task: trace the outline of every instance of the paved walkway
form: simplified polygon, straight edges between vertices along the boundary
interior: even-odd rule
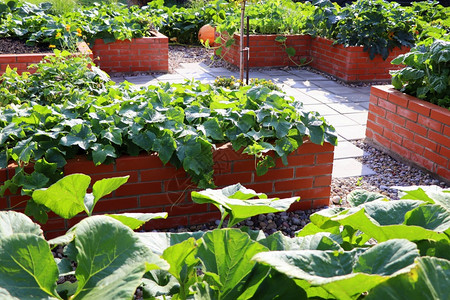
[[[364,155],[363,151],[351,143],[352,140],[363,139],[365,135],[365,126],[368,114],[370,87],[346,87],[317,74],[303,70],[292,70],[286,71],[277,69],[273,70],[250,71],[250,78],[262,78],[269,79],[281,86],[286,93],[301,101],[306,109],[318,112],[335,127],[339,136],[335,154],[333,177],[343,177],[358,176],[374,174],[372,170],[358,162],[355,158]],[[185,63],[173,73],[169,74],[125,77],[113,77],[112,81],[119,82],[126,80],[137,85],[153,85],[160,81],[178,83],[184,82],[188,78],[212,83],[217,76],[232,76],[239,77],[238,72],[232,72],[224,68],[211,68],[201,63]]]

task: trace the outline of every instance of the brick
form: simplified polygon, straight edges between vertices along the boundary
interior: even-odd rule
[[[444,109],[445,108],[441,108],[437,109],[434,109],[432,110],[430,115],[431,119],[432,119],[447,125],[448,127],[450,124],[450,110]]]
[[[332,163],[333,161],[334,156],[334,152],[329,152],[331,153],[318,153],[316,156],[316,165],[319,164],[325,164]]]
[[[317,153],[334,151],[334,146],[328,143],[324,143],[323,145],[318,145],[311,142],[307,142],[303,144],[297,149],[297,154],[309,154],[313,153],[313,154]]]
[[[411,151],[408,149],[400,145],[395,143],[391,143],[391,150],[398,154],[406,159],[410,159],[411,155]]]
[[[0,210],[3,210],[10,207],[10,205],[8,199],[5,197],[1,197],[0,200]]]
[[[393,131],[399,135],[404,139],[414,140],[414,133],[412,131],[408,130],[403,127],[396,125],[395,126]]]
[[[397,107],[397,114],[410,120],[414,122],[416,122],[418,118],[418,114],[415,112],[411,110],[401,107]]]
[[[450,180],[450,170],[448,168],[438,167],[437,166],[437,170],[436,173],[440,176],[448,180]]]
[[[448,160],[449,159],[440,155],[436,154],[436,152],[425,149],[423,154],[425,158],[427,158],[433,162],[443,167],[447,167]]]
[[[199,214],[190,215],[188,219],[188,222],[190,225],[208,223],[213,222],[217,220],[220,220],[221,217],[220,212],[216,211],[212,212]]]
[[[401,144],[402,142],[402,137],[399,135],[389,130],[385,129],[383,135],[388,139],[392,141],[390,142],[396,142],[394,143]]]
[[[316,188],[304,190],[296,192],[295,193],[296,196],[300,196],[302,201],[303,200],[319,198],[328,198],[330,197],[331,187],[318,187],[320,188]]]
[[[440,146],[439,148],[439,152],[442,156],[447,157],[450,161],[450,148],[444,147],[445,146]]]
[[[438,144],[434,141],[430,140],[419,135],[415,135],[413,140],[420,145],[421,145],[429,149],[434,152],[437,151]]]
[[[327,165],[308,166],[304,167],[297,167],[296,172],[296,178],[315,176],[327,175],[331,174],[332,170],[332,165],[331,163]]]
[[[17,55],[16,61],[20,63],[38,63],[47,55],[52,55],[52,53],[47,53],[45,54],[31,54]]]
[[[90,175],[92,184],[99,180],[105,179],[106,178],[117,177],[130,176],[127,182],[130,183],[138,182],[138,172],[134,171],[128,171],[124,172],[116,172],[109,174],[96,174]]]
[[[97,203],[94,209],[95,213],[104,212],[111,212],[116,211],[125,210],[128,208],[134,208],[138,207],[138,198],[136,197],[127,197],[129,198],[109,199],[100,199]]]
[[[46,224],[41,224],[41,228],[44,232],[55,231],[64,231],[66,230],[65,226],[65,222],[63,218],[58,217],[58,218],[51,219],[49,218]]]
[[[98,166],[95,166],[94,162],[82,157],[79,158],[68,160],[67,164],[64,167],[64,174],[67,175],[77,173],[81,173],[89,175],[93,174],[110,173],[114,172],[114,164],[105,165],[107,164],[102,164]]]
[[[164,192],[181,191],[195,188],[197,186],[191,181],[190,177],[178,178],[180,177],[174,177],[168,180],[167,180],[163,183],[164,185]]]
[[[394,128],[394,123],[388,118],[377,118],[377,120],[378,124],[389,130],[393,130]]]
[[[376,133],[374,133],[373,136],[373,140],[380,144],[380,145],[384,146],[388,148],[390,148],[391,144],[391,141],[383,136]]]
[[[320,199],[317,199],[313,200],[313,208],[320,208],[325,207],[329,205],[329,198],[324,198]]]
[[[140,207],[143,208],[159,206],[164,205],[173,205],[181,203],[186,203],[188,198],[188,192],[167,192],[163,193],[148,195],[140,195],[139,198]]]
[[[186,172],[182,168],[177,170],[175,167],[167,166],[163,168],[157,168],[148,170],[144,170],[140,171],[141,182],[154,181],[158,181],[170,179],[175,177],[182,178],[186,178]]]
[[[265,182],[263,183],[253,183],[245,185],[245,187],[254,190],[255,192],[262,193],[267,193],[265,194],[273,193],[274,191],[274,183],[272,182]]]
[[[314,181],[313,186],[316,187],[330,186],[331,185],[332,177],[331,175],[327,175],[323,176],[316,176],[314,179]]]
[[[156,154],[144,154],[146,155],[132,156],[123,156],[117,159],[116,160],[116,170],[119,171],[137,170],[152,169],[158,169],[163,167],[164,165]]]
[[[409,121],[407,121],[406,124],[406,128],[417,134],[419,134],[423,136],[427,136],[427,134],[428,130],[424,127],[413,122]]]
[[[389,112],[387,112],[386,119],[387,119],[401,126],[405,126],[406,120],[406,119],[396,114]]]
[[[428,133],[428,138],[431,140],[440,142],[439,143],[439,144],[445,147],[450,148],[450,136],[443,135],[441,134],[430,130]]]
[[[402,145],[403,146],[408,149],[415,153],[420,154],[421,156],[422,152],[423,154],[424,148],[423,146],[416,143],[412,141],[408,140],[403,140]]]
[[[446,125],[445,127],[444,125],[443,132],[445,136],[450,136],[450,125]]]
[[[28,200],[30,200],[30,198],[29,196],[17,195],[11,195],[9,198],[11,208],[14,208],[14,210],[18,210],[15,208],[25,208]],[[20,193],[19,191],[18,193]]]
[[[384,87],[378,86],[372,86],[370,92],[371,95],[378,97],[382,99],[388,99],[388,93],[385,89]]]
[[[433,162],[428,159],[424,157],[420,154],[412,152],[411,154],[411,158],[410,159],[415,163],[425,168],[430,171],[433,171]]]
[[[430,114],[431,110],[430,106],[425,104],[425,102],[421,101],[410,101],[408,105],[408,108],[416,112],[425,116],[429,116]]]
[[[313,208],[313,204],[312,206],[313,201],[308,199],[309,200],[302,200],[301,198],[299,202],[294,202],[290,207],[288,210],[289,211],[304,210],[308,210],[312,208]]]
[[[159,193],[162,192],[162,184],[159,182],[146,182],[144,183],[128,183],[119,187],[120,188],[115,191],[115,196],[119,197],[124,196],[138,195],[145,194]]]
[[[287,165],[291,167],[297,166],[312,165],[315,163],[315,154],[299,155],[292,154],[287,157],[288,164]],[[275,168],[283,168],[286,166],[282,163],[281,159],[277,159]],[[330,151],[331,155],[334,153]],[[327,156],[330,153],[326,153]]]
[[[278,181],[274,183],[276,192],[285,191],[292,191],[296,190],[312,188],[313,184],[313,179],[311,176],[310,178],[306,178],[296,179],[290,180]]]
[[[257,182],[267,181],[271,181],[283,179],[292,179],[294,176],[294,169],[292,168],[286,168],[284,169],[269,169],[269,171],[265,174],[261,176],[255,176],[254,180]]]
[[[397,105],[394,104],[386,100],[379,98],[378,101],[378,105],[381,107],[386,109],[387,110],[395,113],[396,111]]]
[[[436,121],[428,117],[425,117],[421,115],[419,115],[418,118],[418,123],[424,126],[425,127],[430,128],[436,131],[440,132],[442,128],[442,123]]]
[[[66,232],[66,230],[58,230],[54,231],[50,231],[44,232],[44,237],[45,235],[46,240],[48,240],[64,235]]]
[[[240,183],[243,185],[245,185],[252,182],[253,180],[253,174],[250,172],[247,172],[243,173],[236,173],[226,174],[216,175],[214,176],[214,180],[217,186],[226,186],[238,183]]]
[[[197,204],[192,202],[189,204],[179,205],[175,205],[168,207],[167,207],[166,211],[169,215],[170,216],[187,215],[191,215],[197,213],[204,213],[208,211],[208,205],[206,204]]]
[[[369,114],[375,114],[381,117],[385,117],[386,115],[386,110],[384,108],[377,105],[376,105],[371,101],[369,105]]]

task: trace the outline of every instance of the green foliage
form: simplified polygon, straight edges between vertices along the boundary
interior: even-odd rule
[[[383,59],[386,59],[393,48],[404,46],[412,47],[415,42],[412,32],[412,28],[414,23],[414,16],[395,2],[389,2],[382,0],[359,0],[354,2],[350,5],[341,8],[327,0],[321,0],[314,3],[319,7],[307,22],[308,30],[309,33],[332,39],[337,43],[347,46],[363,46],[365,51],[369,53],[371,60],[377,54],[381,55]]]
[[[220,228],[223,221],[228,215],[231,215],[227,226],[231,227],[248,218],[263,213],[270,213],[286,211],[292,203],[299,200],[301,198],[297,197],[282,199],[276,198],[268,199],[266,194],[256,193],[252,189],[247,189],[240,184],[236,184],[222,189],[216,190],[208,189],[204,191],[196,192],[192,192],[191,196],[193,201],[200,204],[211,203],[215,205],[222,214]],[[252,199],[256,197],[258,199]]]
[[[7,105],[0,109],[0,167],[6,168],[10,160],[16,161],[20,167],[13,178],[5,183],[0,191],[22,187],[22,193],[30,193],[33,189],[46,187],[61,178],[61,169],[68,159],[83,153],[97,165],[111,162],[122,154],[137,155],[140,151],[157,152],[162,162],[184,168],[199,187],[212,187],[213,165],[212,152],[213,144],[230,142],[236,151],[243,148],[245,152],[256,156],[259,162],[257,174],[264,174],[273,163],[273,158],[267,154],[271,150],[287,164],[287,156],[301,146],[304,138],[309,137],[312,142],[320,144],[326,141],[336,145],[336,135],[333,127],[327,124],[321,116],[303,110],[300,103],[280,92],[271,90],[263,85],[250,85],[233,91],[192,81],[181,84],[164,84],[137,89],[126,82],[116,88],[97,68],[88,69],[86,60],[63,52],[56,52],[56,57],[50,59],[51,63],[39,64],[34,75],[25,74],[20,76],[11,71],[2,76],[0,89],[6,93],[0,95],[0,102]],[[29,174],[21,167],[35,161],[33,173]]]
[[[0,224],[6,224],[6,234],[0,234],[0,295],[4,298],[27,298],[31,295],[46,299],[91,299],[108,298],[127,299],[132,297],[137,287],[141,287],[145,298],[198,299],[275,299],[280,296],[289,299],[362,299],[443,299],[447,298],[450,275],[449,247],[450,191],[434,187],[402,187],[402,199],[394,201],[364,191],[352,192],[354,207],[322,210],[311,217],[311,223],[299,232],[299,237],[289,238],[279,232],[267,237],[261,232],[231,228],[202,232],[171,233],[165,232],[134,232],[124,224],[108,216],[90,216],[78,223],[63,236],[46,242],[38,226],[20,212],[0,212]],[[383,238],[384,227],[375,232],[365,227],[363,218],[353,223],[346,221],[348,214],[361,211],[376,226],[387,227],[389,223],[398,223],[395,236]],[[231,185],[229,189],[242,199],[261,194]],[[56,245],[65,245],[64,259],[53,259],[50,248]],[[75,283],[55,284],[63,274],[75,275]],[[420,236],[420,229],[439,228],[438,235]],[[222,195],[203,190],[217,203],[223,200]],[[426,217],[418,221],[414,216],[420,209]],[[76,263],[76,271],[71,270],[70,261]],[[434,206],[441,208],[440,214],[431,215],[436,211]],[[374,238],[369,243],[364,236]],[[313,225],[318,233],[311,233]],[[240,208],[231,208],[237,212]]]
[[[30,45],[39,44],[54,45],[60,48],[68,46],[72,48],[76,42],[84,40],[92,44],[95,39],[102,39],[106,42],[149,36],[152,28],[152,18],[144,11],[134,6],[130,8],[123,4],[117,3],[100,4],[96,3],[90,7],[84,7],[74,11],[70,11],[61,15],[52,13],[52,5],[46,2],[36,5],[23,2],[10,1],[6,4],[0,3],[0,37],[13,37],[25,40]]]
[[[392,78],[392,83],[395,88],[401,91],[446,108],[450,108],[450,41],[435,40],[431,45],[420,45],[414,48],[409,52],[394,59],[391,63],[405,65],[405,68],[391,72]]]

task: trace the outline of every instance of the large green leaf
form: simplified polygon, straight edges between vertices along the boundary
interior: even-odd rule
[[[153,219],[166,219],[168,215],[167,213],[125,213],[121,214],[105,214],[108,216],[120,221],[120,222],[129,227],[133,230],[140,228],[142,225],[149,221]]]
[[[76,258],[77,264],[76,275],[78,282],[78,287],[73,299],[130,299],[139,285],[146,270],[146,264],[161,265],[161,259],[157,256],[151,253],[145,245],[141,243],[139,239],[132,230],[118,221],[106,216],[94,216],[82,220],[75,228],[75,245],[77,252]]]
[[[34,223],[30,218],[23,214],[18,212],[12,211],[0,211],[0,238],[5,238],[5,237],[19,233],[28,233],[37,235],[41,237],[43,233],[39,225]]]
[[[195,257],[199,248],[199,244],[194,238],[190,238],[182,242],[174,245],[166,249],[161,257],[169,263],[170,267],[168,271],[171,274],[177,279],[180,285],[180,293],[184,299],[189,293],[189,287],[196,282],[196,267],[198,264],[198,258]]]
[[[158,269],[147,272],[142,280],[142,284],[143,296],[145,300],[151,297],[155,297],[165,295],[173,295],[179,292],[179,288],[180,286],[176,278],[165,270]]]
[[[344,250],[339,246],[342,242],[342,238],[340,236],[325,232],[316,233],[316,234],[303,237],[297,237],[291,238],[284,235],[280,232],[275,233],[270,235],[266,238],[258,242],[270,249],[271,251],[292,250]]]
[[[32,233],[17,233],[13,235],[0,236],[0,295],[2,299],[54,299],[59,297],[56,291],[56,282],[58,279],[58,269],[49,246],[43,237]]]
[[[93,197],[91,196],[85,198],[84,203],[89,215],[91,215],[93,211],[95,205],[99,199],[109,194],[117,189],[128,181],[129,176],[122,176],[124,177],[119,177],[107,178],[99,180],[95,182],[92,188],[93,193]]]
[[[85,195],[91,181],[89,176],[82,174],[73,174],[66,176],[48,188],[39,189],[33,192],[32,197],[34,201],[45,206],[63,218],[69,219],[83,211],[89,213],[85,207],[84,202]]]
[[[437,186],[413,186],[411,187],[394,187],[399,190],[400,190],[399,195],[402,199],[420,200],[428,202],[432,204],[440,205],[444,208],[450,213],[450,189],[443,189]]]
[[[363,190],[354,190],[348,194],[346,199],[349,204],[354,207],[367,202],[384,199],[386,198],[384,195],[377,193],[367,191]]]
[[[407,273],[403,273],[384,282],[375,287],[369,294],[367,299],[405,300],[444,299],[449,299],[450,265],[450,261],[443,259],[431,257],[421,257],[416,259],[414,267]]]
[[[192,192],[191,195],[192,200],[197,203],[211,203],[218,207],[222,214],[225,212],[230,215],[230,219],[227,225],[230,227],[250,217],[260,214],[286,211],[292,203],[299,200],[299,197],[295,197],[283,199],[276,198],[268,199],[266,195],[258,194],[251,190],[245,188],[239,184],[237,184],[221,189],[209,189],[198,192]],[[258,195],[258,199],[246,200]]]
[[[351,299],[369,290],[393,276],[402,273],[407,273],[411,268],[415,258],[420,255],[415,244],[406,240],[391,240],[375,246],[369,250],[357,249],[347,252],[310,250],[292,251],[276,251],[260,253],[254,256],[253,260],[270,266],[295,280],[297,284],[305,289],[309,297],[319,297],[328,298],[332,296],[338,299]]]
[[[212,284],[216,286],[218,290],[218,298],[223,299],[237,299],[244,292],[249,292],[244,289],[247,279],[255,264],[251,259],[255,254],[269,250],[257,242],[251,240],[247,234],[237,229],[221,229],[208,232],[202,237],[202,243],[198,250],[198,256],[202,262],[204,273],[211,278],[210,286]],[[253,286],[254,292],[258,286]]]
[[[137,233],[137,235],[141,241],[143,243],[149,248],[151,252],[156,253],[154,254],[162,255],[165,250],[170,247],[177,244],[182,242],[190,238],[199,239],[203,236],[205,232],[201,231],[195,232],[172,233],[168,232],[141,232]]]

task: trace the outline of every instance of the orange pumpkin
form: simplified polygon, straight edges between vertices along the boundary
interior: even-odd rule
[[[213,46],[215,38],[215,28],[208,24],[203,26],[202,26],[199,31],[198,36],[199,40],[204,42],[209,41],[209,45],[212,46]]]

